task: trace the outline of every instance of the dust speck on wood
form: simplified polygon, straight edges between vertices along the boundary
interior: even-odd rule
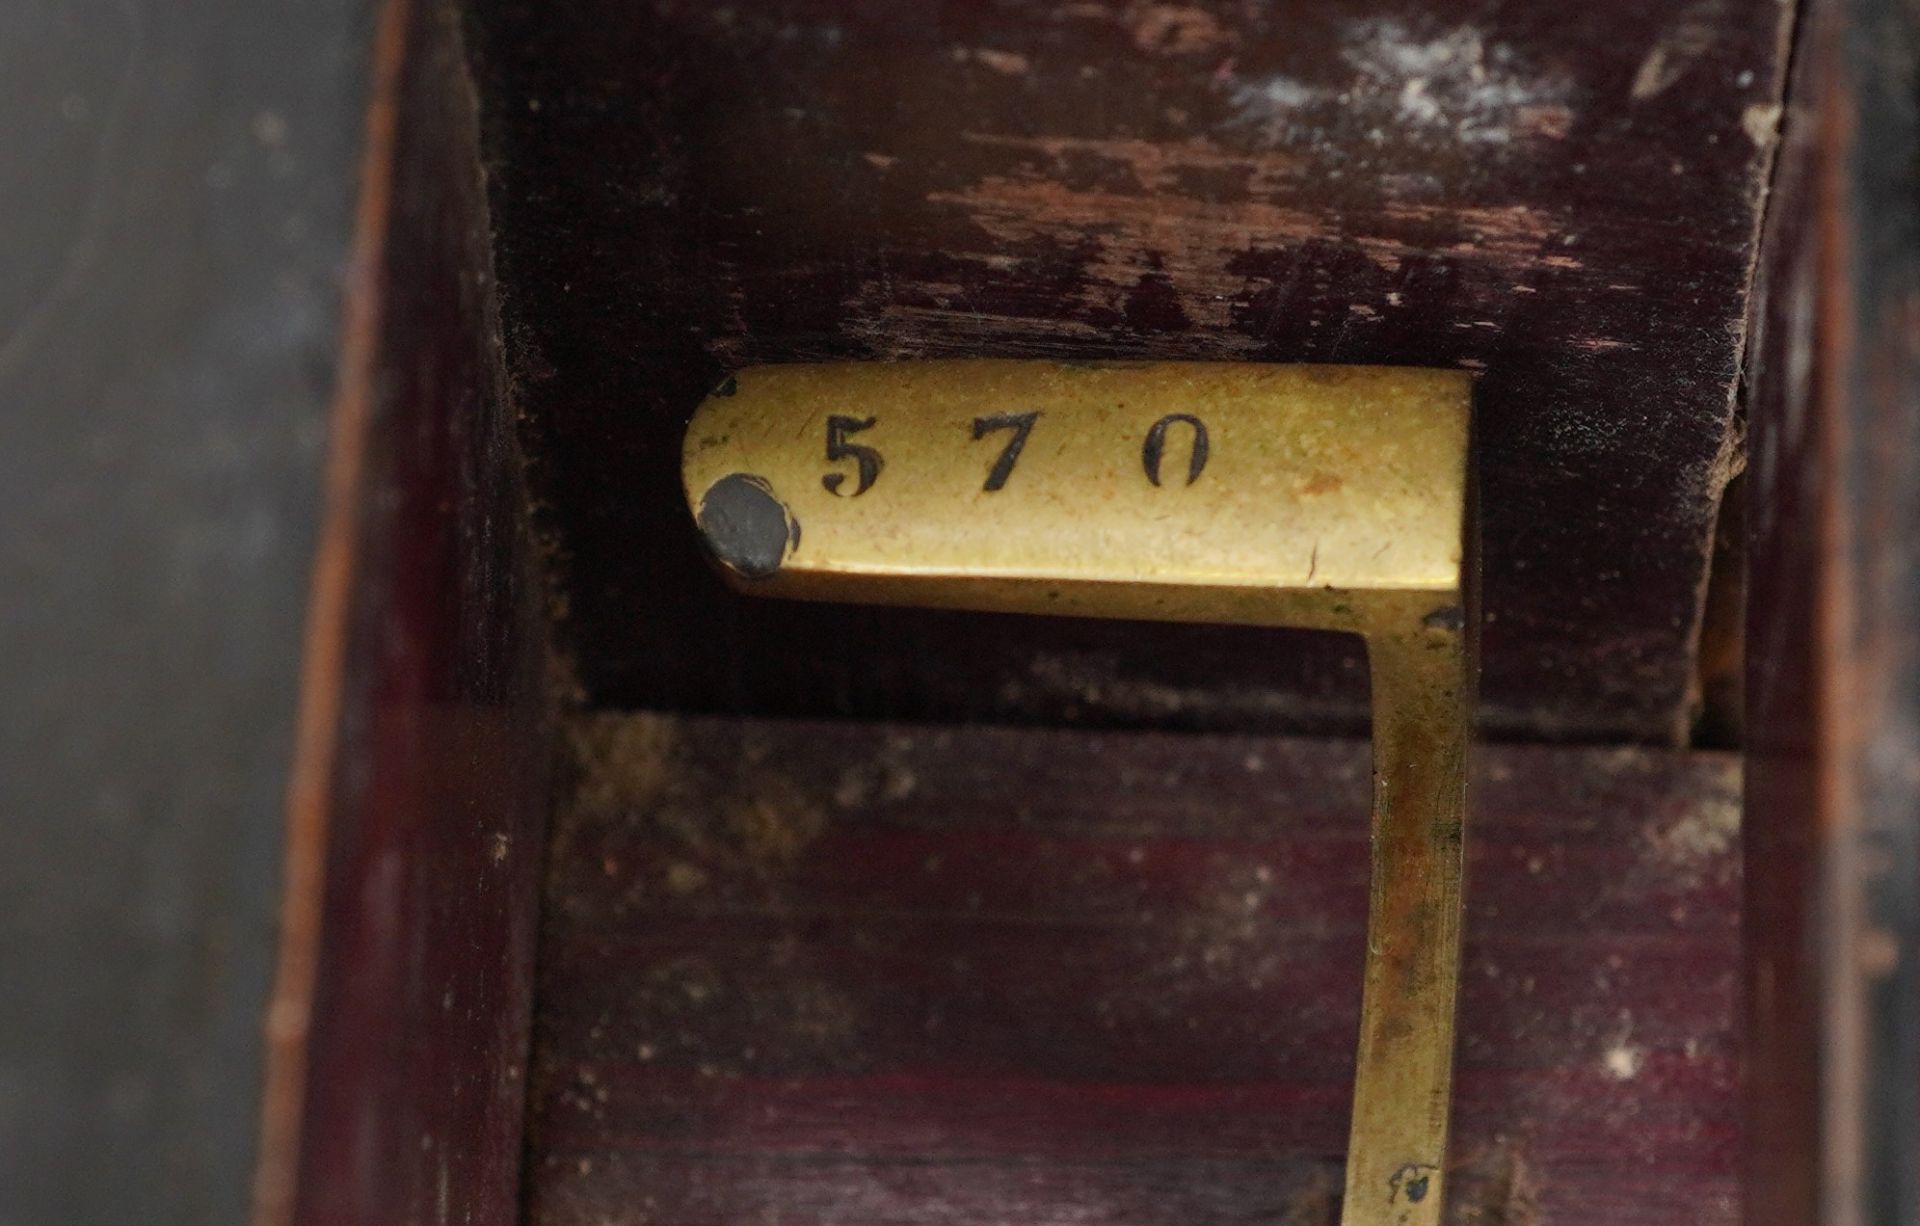
[[[789,870],[825,828],[826,816],[817,796],[794,781],[786,767],[751,730],[721,748],[710,741],[693,746],[678,736],[672,717],[648,713],[595,713],[578,716],[569,725],[571,795],[564,798],[556,839],[572,839],[585,824],[634,823],[661,834],[682,855],[663,869],[665,888],[676,894],[692,893],[716,875],[745,873],[767,877]],[[890,779],[884,786],[899,788],[899,781]]]

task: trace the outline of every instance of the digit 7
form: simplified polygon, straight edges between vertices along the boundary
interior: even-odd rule
[[[972,425],[972,438],[977,441],[994,431],[1006,429],[1015,432],[990,470],[983,488],[984,492],[995,492],[1004,487],[1040,414],[1037,410],[1024,413],[1002,414],[976,418]]]

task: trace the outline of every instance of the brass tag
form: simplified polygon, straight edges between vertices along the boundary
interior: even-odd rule
[[[1469,484],[1470,376],[1447,370],[1207,363],[1068,363],[983,360],[764,367],[739,371],[699,408],[685,438],[683,480],[707,548],[741,591],[796,598],[1137,619],[1309,627],[1363,634],[1368,646],[1374,705],[1373,862],[1368,947],[1343,1223],[1428,1225],[1441,1221],[1459,953],[1461,846],[1475,666],[1473,519]]]

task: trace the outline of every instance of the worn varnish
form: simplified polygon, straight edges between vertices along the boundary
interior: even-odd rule
[[[253,1226],[461,1223],[501,1226],[517,1221],[539,870],[543,858],[551,740],[543,593],[530,543],[522,465],[505,395],[488,259],[474,101],[452,6],[439,0],[388,0],[380,7],[355,253],[331,431],[325,530],[316,559],[288,830],[279,966],[268,1023],[269,1054]]]
[[[1364,743],[611,716],[577,719],[546,889],[528,1210],[536,1223],[697,1223],[1332,1222],[1345,1143],[1367,888],[1367,757]],[[1474,825],[1456,1115],[1454,1217],[1461,1222],[1730,1223],[1736,1220],[1737,759],[1640,751],[1494,749],[1483,752]]]
[[[1030,2],[690,4],[484,0],[476,14],[510,352],[555,549],[567,635],[592,700],[696,709],[1242,727],[1363,727],[1362,674],[1351,646],[1231,630],[1043,623],[919,612],[751,608],[707,573],[673,488],[679,433],[691,409],[726,370],[756,362],[937,356],[1143,357],[1443,365],[1479,371],[1486,576],[1485,722],[1497,732],[1539,737],[1671,740],[1685,730],[1714,513],[1740,452],[1732,405],[1755,237],[1778,111],[1787,6],[1772,0],[1637,1],[1570,9],[1520,2],[1186,4]]]

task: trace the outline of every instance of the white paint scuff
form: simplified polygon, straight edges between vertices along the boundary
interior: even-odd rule
[[[1316,85],[1282,74],[1223,78],[1239,124],[1258,129],[1270,142],[1287,144],[1349,130],[1363,131],[1375,145],[1405,138],[1462,146],[1498,146],[1526,138],[1563,136],[1570,121],[1571,79],[1560,71],[1531,69],[1509,44],[1489,40],[1481,29],[1466,24],[1428,35],[1394,18],[1370,18],[1350,23],[1341,31],[1339,58],[1353,75],[1341,86]]]

